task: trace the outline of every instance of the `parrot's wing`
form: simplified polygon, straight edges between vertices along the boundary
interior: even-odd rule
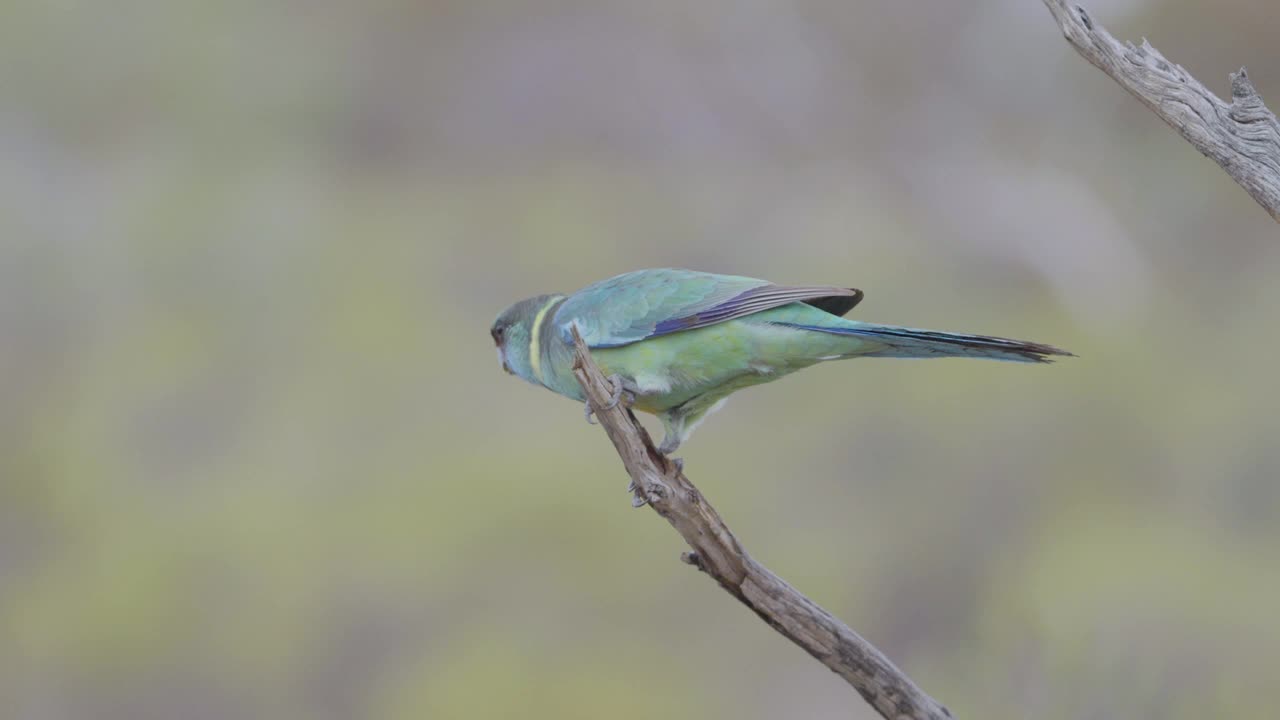
[[[573,294],[556,311],[555,320],[565,341],[570,342],[570,328],[574,323],[590,348],[618,347],[653,337],[707,326],[796,302],[805,302],[840,316],[861,300],[862,292],[856,289],[822,286],[789,287],[775,285],[763,280],[674,269],[634,271],[597,283]]]

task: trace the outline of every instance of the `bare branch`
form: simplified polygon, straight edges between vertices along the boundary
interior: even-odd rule
[[[845,679],[884,718],[896,720],[944,720],[952,717],[947,709],[923,692],[873,645],[750,557],[708,501],[685,476],[680,463],[660,454],[632,412],[620,402],[609,408],[612,386],[596,366],[575,327],[573,334],[576,350],[574,373],[631,478],[637,500],[646,502],[676,529],[692,549],[681,558],[711,576],[727,591],[779,632]]]
[[[1061,0],[1043,0],[1059,25],[1067,41],[1084,57],[1139,99],[1203,154],[1215,161],[1275,219],[1280,222],[1280,124],[1253,87],[1244,68],[1232,75],[1232,96],[1230,105],[1221,100],[1180,66],[1170,63],[1144,39],[1140,47],[1118,41],[1080,7]]]

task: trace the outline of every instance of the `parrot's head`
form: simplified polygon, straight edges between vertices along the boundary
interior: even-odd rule
[[[543,320],[544,312],[560,295],[541,295],[515,303],[498,315],[491,328],[491,335],[496,346],[500,362],[505,371],[534,384],[540,384],[535,376],[531,362],[531,351],[535,351],[535,326]]]

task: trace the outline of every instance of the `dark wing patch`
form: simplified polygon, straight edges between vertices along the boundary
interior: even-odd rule
[[[836,316],[842,316],[846,314],[862,300],[865,295],[859,290],[850,288],[851,295],[834,295],[803,301],[807,304]]]
[[[708,326],[796,302],[803,302],[832,313],[842,315],[857,304],[863,296],[861,290],[821,286],[791,287],[772,285],[763,285],[745,291],[721,303],[691,315],[664,320],[656,324],[650,337]]]

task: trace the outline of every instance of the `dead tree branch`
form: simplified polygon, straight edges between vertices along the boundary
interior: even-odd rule
[[[574,373],[631,478],[637,501],[646,502],[678,531],[693,551],[684,554],[681,559],[701,569],[768,624],[846,680],[887,720],[944,720],[951,717],[949,711],[922,691],[874,646],[749,556],[702,493],[684,476],[681,465],[658,453],[645,429],[622,402],[607,409],[613,388],[597,367],[574,328],[576,351]]]
[[[1112,78],[1141,101],[1203,154],[1216,162],[1276,220],[1280,222],[1280,122],[1266,106],[1250,81],[1244,68],[1231,76],[1232,96],[1229,104],[1220,99],[1181,67],[1168,61],[1144,39],[1140,47],[1118,41],[1080,7],[1061,0],[1043,0],[1069,42],[1077,52]]]

